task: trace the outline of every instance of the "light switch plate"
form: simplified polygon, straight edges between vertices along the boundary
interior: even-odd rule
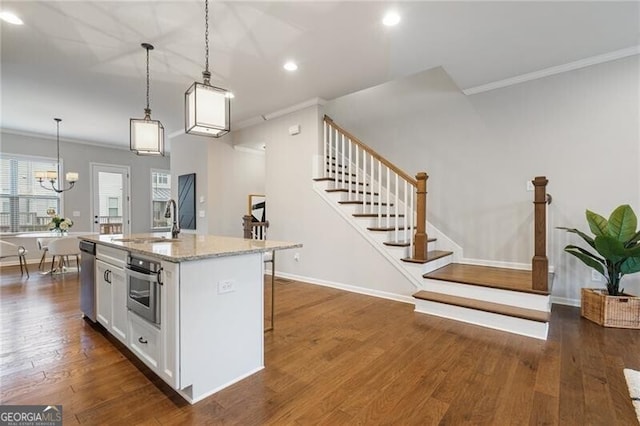
[[[203,210],[199,210],[199,217],[204,218],[205,216],[205,211]]]
[[[219,281],[218,284],[218,294],[223,294],[233,292],[235,291],[235,282],[231,280],[225,280],[223,281]]]

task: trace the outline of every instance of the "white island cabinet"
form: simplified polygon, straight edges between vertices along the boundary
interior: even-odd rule
[[[123,250],[99,246],[96,250],[96,278],[95,276],[97,306],[96,313],[98,321],[110,331],[115,336],[124,343],[127,344],[127,333],[126,286],[125,268],[127,257],[127,252]]]
[[[302,246],[295,243],[249,240],[225,237],[186,235],[174,240],[156,235],[145,234],[122,237],[110,235],[81,237],[97,243],[96,281],[98,296],[98,321],[110,332],[124,342],[131,351],[190,403],[196,402],[264,368],[263,299],[263,253]],[[149,258],[161,262],[160,309],[160,324],[153,324],[127,309],[126,269],[124,275],[123,293],[105,279],[106,268],[115,269],[104,259],[107,253],[113,258],[125,259],[129,253]]]

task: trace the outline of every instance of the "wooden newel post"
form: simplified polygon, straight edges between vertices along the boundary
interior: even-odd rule
[[[250,215],[244,215],[243,217],[243,221],[244,237],[242,238],[248,239],[252,239],[252,227],[251,222],[252,224],[252,216]]]
[[[417,183],[417,196],[416,200],[417,216],[416,231],[414,239],[414,248],[413,259],[427,261],[427,242],[428,238],[426,232],[426,206],[427,184],[428,174],[421,172],[416,175]]]
[[[546,188],[548,181],[546,177],[538,176],[532,181],[535,188],[534,199],[534,256],[532,260],[532,286],[534,290],[548,291],[548,260],[546,252],[546,239],[547,235],[546,212],[547,199]]]

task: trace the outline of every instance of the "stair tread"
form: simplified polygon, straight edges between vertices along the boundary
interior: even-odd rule
[[[398,247],[406,247],[410,246],[410,242],[408,241],[400,240],[402,241],[389,241],[383,242],[384,245]],[[431,238],[427,239],[428,244],[430,242],[434,242],[438,239],[434,238]],[[403,228],[399,228],[400,231]]]
[[[313,178],[313,180],[318,182],[323,181],[335,181],[335,178],[333,177],[324,177],[320,178]],[[364,185],[369,186],[369,183],[356,182],[350,181],[346,181],[344,182],[339,179],[338,178],[338,183],[342,183],[347,184],[351,183],[360,185]]]
[[[410,263],[418,263],[423,264],[445,257],[454,253],[450,251],[435,250],[427,252],[427,260],[422,260],[410,258],[403,258],[402,261]]]
[[[356,173],[350,173],[347,171],[337,170],[331,170],[327,169],[326,172],[341,175],[349,175],[353,177],[357,177]]]
[[[532,290],[532,271],[464,264],[457,263],[453,263],[423,275],[424,278],[462,283],[472,285],[503,289],[523,292],[535,294],[548,295],[549,291]]]
[[[432,301],[452,305],[504,315],[541,322],[549,322],[550,316],[549,312],[535,310],[479,300],[439,293],[431,292],[424,290],[420,290],[412,296],[417,299]]]
[[[379,214],[375,213],[355,213],[354,212],[353,217],[368,218],[377,218]],[[381,217],[388,217],[386,216],[393,217],[404,217],[404,214],[397,214],[399,215],[393,214],[382,214]]]
[[[325,189],[325,191],[330,193],[337,192],[344,192],[346,193],[350,192],[349,189],[345,188],[336,188],[332,189]],[[372,193],[372,192],[368,191],[358,190],[359,191],[354,191],[352,192],[357,192],[358,194],[362,194],[371,195]],[[379,193],[375,192],[373,192],[374,197],[379,195]]]
[[[372,231],[395,231],[396,228],[394,227],[367,227],[367,230]],[[398,230],[400,231],[406,229],[403,227],[399,227]]]
[[[362,200],[349,200],[345,201],[338,201],[339,204],[350,205],[358,205],[362,204],[369,205],[376,205],[387,206],[391,207],[395,205],[383,202],[383,203],[376,202],[370,203],[372,202],[364,202],[364,204]]]

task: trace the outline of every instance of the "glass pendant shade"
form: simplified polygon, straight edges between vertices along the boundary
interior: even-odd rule
[[[130,119],[130,150],[139,155],[164,155],[164,129],[160,121],[145,118],[143,119]]]
[[[195,134],[205,136],[221,137],[230,131],[230,99],[227,90],[201,83],[195,82],[185,93],[185,129],[186,133]]]

